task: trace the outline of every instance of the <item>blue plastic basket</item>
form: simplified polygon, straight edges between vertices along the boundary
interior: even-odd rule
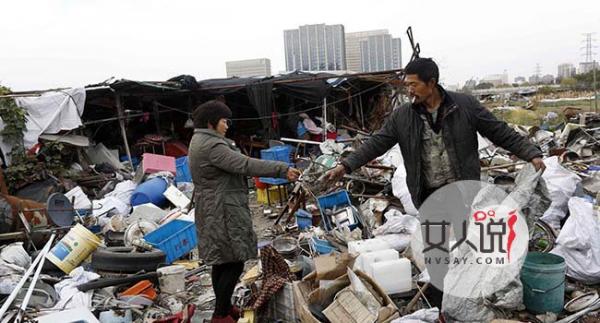
[[[308,212],[304,210],[298,210],[295,214],[298,227],[299,230],[303,230],[308,228],[313,225],[312,224],[312,215]]]
[[[328,254],[332,252],[332,251],[336,249],[326,240],[314,237],[312,238],[313,242],[313,245],[318,254]]]
[[[291,151],[291,147],[287,145],[281,146],[275,146],[268,149],[261,150],[261,159],[265,160],[280,161],[285,162],[289,164],[291,163],[290,156]]]
[[[188,156],[184,156],[176,159],[176,175],[175,180],[177,183],[186,182],[192,182],[191,172],[189,168]]]
[[[197,240],[195,224],[193,222],[180,220],[174,220],[144,236],[144,240],[153,246],[163,251],[166,255],[166,262],[169,264],[190,252],[197,244]]]
[[[343,208],[352,205],[348,192],[345,190],[341,190],[339,191],[318,197],[317,200],[325,229],[329,231],[333,227],[330,220],[328,216],[325,215],[324,210],[334,208],[332,207]],[[350,230],[354,229],[357,225],[350,225]]]

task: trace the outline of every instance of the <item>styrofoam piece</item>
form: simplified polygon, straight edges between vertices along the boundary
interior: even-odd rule
[[[88,209],[92,207],[92,203],[89,199],[87,195],[85,194],[80,186],[77,186],[66,193],[65,192],[65,196],[71,201],[75,198],[73,207],[76,209]]]
[[[372,277],[383,290],[388,294],[396,294],[410,291],[412,288],[412,273],[410,260],[403,258],[401,259],[372,263]]]
[[[380,250],[389,249],[390,245],[384,240],[379,238],[374,238],[372,239],[360,240],[356,241],[352,241],[348,243],[348,253],[358,254]]]
[[[163,194],[168,200],[176,206],[182,209],[186,208],[191,202],[191,200],[183,193],[179,190],[173,185],[170,185],[167,189]]]
[[[359,269],[367,274],[367,275],[372,276],[372,264],[379,262],[392,260],[396,260],[400,258],[398,251],[391,249],[385,249],[371,252],[363,253],[358,257],[355,262],[354,269]]]

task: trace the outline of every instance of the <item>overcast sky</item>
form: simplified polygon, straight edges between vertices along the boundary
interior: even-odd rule
[[[180,74],[190,74],[199,79],[225,77],[225,61],[265,57],[271,59],[273,74],[285,70],[283,30],[314,23],[343,24],[347,32],[387,28],[393,36],[402,38],[403,62],[407,61],[411,53],[405,31],[411,25],[424,56],[434,57],[441,67],[441,79],[447,84],[462,83],[466,80],[507,71],[511,81],[517,76],[534,75],[536,63],[540,64],[542,74],[557,74],[557,64],[566,62],[576,64],[581,61],[583,33],[596,31],[596,38],[600,38],[600,1],[571,0],[567,1],[425,1],[371,0],[232,1],[72,0],[29,1],[25,0],[0,0],[0,83],[17,91],[94,84],[111,77],[141,80],[164,80]]]

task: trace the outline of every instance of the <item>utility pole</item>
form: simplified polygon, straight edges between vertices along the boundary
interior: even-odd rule
[[[598,105],[598,97],[597,88],[596,73],[597,67],[595,59],[593,62],[593,79],[594,97],[594,112],[597,113]]]
[[[595,60],[593,60],[594,53],[593,48],[595,49],[593,35],[596,33],[584,33],[585,38],[582,42],[586,45],[580,48],[585,51],[582,55],[585,59],[583,66],[585,68],[583,72],[588,73],[591,71],[593,72],[593,82],[592,86],[594,93],[594,112],[597,112],[597,96],[596,73],[596,69],[597,69]],[[590,112],[592,109],[592,100],[590,100]]]

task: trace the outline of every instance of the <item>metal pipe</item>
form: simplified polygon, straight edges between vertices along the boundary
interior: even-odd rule
[[[129,146],[126,132],[124,119],[122,118],[124,113],[123,112],[123,108],[120,95],[116,95],[116,105],[118,112],[119,119],[119,123],[123,140],[127,157],[132,170],[135,170],[134,166],[133,166],[131,154]]]
[[[38,265],[35,273],[30,283],[30,285],[25,296],[22,301],[20,309],[15,320],[17,323],[21,322],[23,315],[26,310],[28,304],[36,285],[38,279],[42,269],[47,255],[49,251],[49,248],[45,249],[41,251],[42,257]],[[55,238],[57,233],[53,233],[47,242],[51,245]]]
[[[43,254],[49,250],[51,245],[51,241],[48,241],[42,250],[42,252],[36,257],[34,261],[27,270],[15,288],[11,293],[4,303],[0,309],[0,319],[2,318],[16,297],[18,293],[34,270],[36,266],[42,258]]]
[[[282,137],[281,136],[280,141],[292,142],[297,143],[311,144],[316,145],[320,145],[321,143],[321,142],[306,140],[297,139],[291,138]]]

